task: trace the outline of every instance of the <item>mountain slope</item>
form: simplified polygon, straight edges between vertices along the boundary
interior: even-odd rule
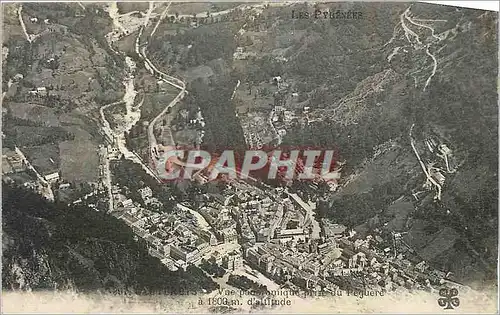
[[[3,226],[2,279],[3,289],[35,289],[72,288],[83,291],[100,289],[126,293],[177,293],[181,290],[199,291],[203,289],[210,291],[216,289],[216,284],[199,269],[192,266],[185,272],[172,272],[157,259],[149,255],[145,243],[135,238],[131,229],[118,219],[101,212],[97,212],[85,207],[68,207],[64,205],[50,203],[30,191],[4,184],[2,192],[2,222]]]
[[[354,4],[353,8],[365,12],[365,21],[333,21],[328,25],[306,26],[312,40],[290,57],[297,66],[288,70],[289,75],[321,85],[308,92],[308,106],[312,107],[311,117],[316,121],[300,130],[291,130],[285,138],[285,143],[291,144],[306,140],[310,144],[337,148],[342,159],[346,161],[342,186],[320,207],[323,217],[354,227],[362,235],[373,234],[377,229],[390,238],[390,232],[409,232],[403,238],[416,252],[413,258],[416,262],[424,259],[439,269],[452,272],[454,279],[475,285],[492,284],[496,278],[498,219],[498,140],[497,87],[498,63],[497,18],[495,13],[476,10],[424,4]],[[436,185],[427,181],[416,152],[428,170],[443,176],[440,195]],[[347,78],[343,85],[331,78],[336,76]],[[372,18],[377,7],[378,19]],[[446,159],[440,150],[449,152]],[[401,202],[411,205],[409,211]],[[343,59],[336,52],[345,52]],[[367,29],[367,23],[372,23],[371,30]]]

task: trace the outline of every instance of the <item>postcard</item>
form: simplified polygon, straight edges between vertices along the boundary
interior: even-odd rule
[[[238,2],[12,2],[2,3],[2,304],[3,313],[74,313],[321,314],[498,313],[498,10],[437,3],[403,2],[321,2],[297,1]]]

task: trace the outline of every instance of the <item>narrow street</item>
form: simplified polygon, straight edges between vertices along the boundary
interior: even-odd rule
[[[314,210],[316,206],[315,204],[309,204],[305,202],[295,193],[292,194],[290,193],[287,194],[294,199],[307,213],[305,220],[306,226],[309,222],[312,226],[312,230],[311,237],[313,239],[319,239],[320,237],[321,228],[319,224],[315,218],[315,214]]]

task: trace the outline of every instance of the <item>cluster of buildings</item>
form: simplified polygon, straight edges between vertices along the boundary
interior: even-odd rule
[[[287,191],[282,188],[275,188],[267,187],[263,189],[240,182],[233,182],[226,191],[227,196],[220,199],[225,199],[223,203],[215,203],[211,204],[212,212],[223,216],[214,226],[215,229],[223,231],[228,228],[233,229],[238,232],[237,239],[242,243],[261,243],[268,242],[274,239],[283,242],[293,239],[300,239],[304,240],[309,237],[311,227],[313,223],[310,218],[306,209],[293,198],[288,195]],[[199,212],[205,217],[205,209],[202,207]],[[211,217],[207,216],[207,222],[215,222]],[[219,224],[224,221],[224,225]]]
[[[441,284],[446,275],[442,272],[432,269],[423,261],[415,263],[400,255],[393,255],[390,248],[379,249],[384,242],[380,235],[357,238],[355,234],[349,232],[345,226],[324,221],[322,225],[322,237],[313,236],[312,227],[315,221],[296,194],[290,194],[286,189],[269,187],[265,185],[251,185],[244,182],[230,182],[222,193],[204,193],[202,204],[193,209],[186,205],[178,204],[169,214],[152,211],[161,205],[150,187],[146,186],[133,193],[126,188],[113,185],[111,190],[114,207],[113,215],[123,220],[133,229],[134,233],[148,244],[150,254],[160,259],[171,270],[186,269],[189,264],[200,265],[204,259],[231,271],[242,270],[244,262],[276,282],[294,289],[332,291],[340,289],[362,289],[367,287],[390,291],[396,287],[417,288],[427,288]],[[19,167],[23,165],[22,159],[12,151],[4,151],[2,163]]]
[[[229,209],[223,205],[219,204],[215,202],[211,202],[206,205],[202,206],[198,211],[213,229],[215,234],[218,238],[220,240],[225,243],[238,242],[238,236],[236,230],[236,223],[232,219],[231,214]]]
[[[445,273],[431,269],[424,261],[414,264],[401,256],[395,257],[383,250],[378,250],[372,245],[377,242],[372,236],[368,236],[364,239],[353,240],[351,236],[341,232],[346,227],[341,227],[335,235],[317,240],[308,239],[304,240],[295,238],[290,241],[282,242],[275,239],[263,244],[244,244],[243,249],[243,255],[246,262],[250,265],[278,283],[286,284],[290,287],[301,289],[333,292],[340,289],[347,290],[370,288],[389,291],[399,287],[423,289],[442,284]]]
[[[257,53],[252,51],[245,51],[245,48],[243,47],[237,47],[234,53],[233,54],[233,59],[236,60],[246,60],[252,57],[256,57],[257,55]]]
[[[199,107],[195,119],[190,120],[190,123],[197,131],[195,142],[196,146],[200,146],[203,142],[203,137],[204,139],[205,132],[204,128],[206,123],[205,122],[204,118],[202,115],[201,110]]]
[[[3,148],[2,151],[2,175],[7,174],[22,172],[26,170],[26,166],[22,157],[15,151],[5,148]]]
[[[383,290],[391,290],[397,287],[424,288],[440,283],[445,275],[428,267],[425,262],[411,262],[400,255],[394,256],[390,249],[378,249],[384,242],[380,235],[358,238],[343,225],[323,222],[320,233],[312,230],[319,226],[304,202],[295,194],[289,193],[287,189],[270,187],[262,183],[254,185],[241,181],[231,181],[223,191],[218,193],[204,193],[196,207],[180,203],[169,213],[152,212],[153,207],[158,201],[150,187],[143,187],[137,191],[138,200],[133,200],[116,185],[112,190],[115,207],[115,215],[131,226],[136,235],[147,242],[150,254],[157,257],[172,270],[185,269],[191,264],[200,265],[205,260],[231,271],[241,270],[244,262],[278,283],[302,290],[313,290],[332,291],[340,289],[362,289],[367,287]]]
[[[118,209],[119,217],[131,226],[136,235],[144,239],[148,244],[149,250],[152,255],[157,257],[172,270],[176,270],[179,268],[186,269],[188,264],[198,264],[211,245],[216,245],[217,241],[209,231],[198,228],[195,218],[191,214],[176,208],[174,213],[166,214],[156,213],[143,208],[138,204],[126,198],[120,205],[123,209],[127,209],[124,213]]]
[[[155,197],[153,197],[153,192],[151,188],[147,186],[137,190],[140,195],[143,202],[146,206],[151,206],[156,209],[159,209],[162,205],[162,203]]]
[[[432,269],[423,261],[416,263],[400,255],[394,256],[392,249],[382,248],[385,240],[379,235],[369,235],[362,239],[342,225],[323,221],[321,237],[313,237],[311,225],[314,220],[294,197],[284,189],[267,187],[264,189],[241,182],[234,182],[222,193],[225,195],[206,196],[207,202],[197,210],[213,229],[216,241],[223,246],[237,242],[241,245],[241,252],[233,251],[231,255],[212,254],[212,261],[230,270],[235,270],[243,261],[276,282],[298,289],[332,291],[340,289],[363,289],[367,287],[382,290],[392,290],[399,287],[426,289],[441,284],[446,275],[442,272]]]
[[[38,87],[29,91],[29,94],[35,96],[40,96],[38,97],[46,96],[48,95],[48,91],[46,87]]]
[[[134,201],[125,195],[120,187],[113,185],[112,191],[115,207],[114,215],[123,220],[132,228],[135,234],[147,242],[150,254],[161,259],[163,263],[172,270],[186,269],[189,264],[199,265],[203,258],[216,261],[220,265],[224,265],[231,269],[238,268],[242,265],[241,256],[238,252],[233,250],[223,251],[221,245],[228,243],[237,244],[237,234],[226,213],[219,213],[208,206],[199,209],[199,214],[184,205],[178,205],[169,213],[153,212],[151,205],[160,202],[153,195],[152,189],[147,186],[137,190],[143,202]],[[200,223],[200,214],[209,221],[209,225]]]
[[[38,180],[36,180],[35,174],[27,172],[34,169],[20,153],[20,151],[15,150],[11,150],[7,148],[2,148],[2,180],[8,183],[11,182],[17,182],[22,183],[23,186],[36,192],[43,195],[43,191],[46,189],[45,184]],[[59,177],[55,178],[52,174],[49,174],[42,177],[50,183],[53,183],[54,181],[59,179]]]
[[[241,121],[246,141],[249,147],[253,147],[260,148],[274,140],[279,145],[282,139],[286,134],[288,129],[307,125],[312,122],[309,115],[310,107],[299,104],[299,92],[293,92],[292,86],[293,84],[281,76],[270,77],[269,82],[263,82],[258,85],[263,87],[258,90],[262,92],[254,94],[254,100],[249,99],[247,96],[243,97],[245,106],[241,106],[241,108],[246,108],[247,112],[244,112],[246,119]],[[262,110],[262,106],[271,106],[271,110],[266,113]],[[249,110],[252,106],[256,110]],[[268,91],[265,95],[263,91]],[[264,105],[267,101],[269,103]]]

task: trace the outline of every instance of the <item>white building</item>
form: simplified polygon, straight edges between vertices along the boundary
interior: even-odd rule
[[[133,201],[131,199],[127,199],[122,202],[124,208],[125,207],[131,207],[133,205]]]
[[[55,173],[48,174],[44,176],[45,180],[49,182],[54,182],[58,181],[60,177],[58,172],[53,172]]]
[[[59,184],[59,189],[66,189],[70,188],[70,184],[68,183],[64,183],[60,185]]]
[[[145,187],[141,189],[139,189],[139,192],[142,198],[145,199],[152,197],[152,192],[151,188],[147,186],[148,187]]]

